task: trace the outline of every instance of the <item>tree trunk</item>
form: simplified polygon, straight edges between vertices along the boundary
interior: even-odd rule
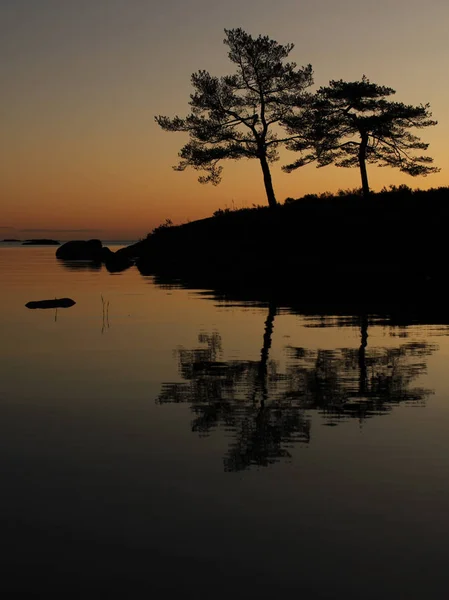
[[[264,183],[268,201],[270,208],[273,208],[277,206],[277,203],[273,188],[271,175],[268,162],[265,153],[262,151],[259,157],[264,179]]]
[[[364,197],[366,198],[369,196],[370,192],[368,181],[367,171],[366,166],[366,150],[368,143],[368,136],[362,133],[362,139],[359,150],[358,159],[360,168],[362,184],[362,192]]]

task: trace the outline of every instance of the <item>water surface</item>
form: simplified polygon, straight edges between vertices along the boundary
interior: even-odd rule
[[[212,293],[156,285],[151,277],[142,277],[135,268],[113,275],[90,264],[66,265],[55,260],[53,247],[0,247],[0,327],[2,334],[0,357],[0,466],[2,474],[1,519],[5,556],[5,586],[38,598],[57,593],[61,597],[136,597],[152,593],[161,598],[171,592],[226,599],[231,594],[251,597],[362,598],[441,598],[447,589],[446,547],[449,531],[449,440],[448,329],[443,323],[393,325],[375,315],[301,315],[279,305],[220,301]],[[27,310],[26,301],[69,296],[77,302],[69,309]]]

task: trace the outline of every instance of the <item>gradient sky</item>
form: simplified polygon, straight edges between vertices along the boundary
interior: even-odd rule
[[[265,33],[280,43],[295,43],[290,58],[300,65],[313,64],[316,86],[327,84],[330,79],[356,80],[364,74],[372,81],[398,90],[395,99],[411,104],[430,103],[437,126],[421,132],[422,141],[430,142],[429,152],[442,172],[423,179],[413,178],[392,169],[369,166],[370,183],[376,191],[384,185],[404,183],[421,188],[449,185],[449,119],[448,115],[449,97],[449,2],[445,0],[267,0],[228,0],[222,3],[205,0],[0,0],[1,101],[0,192],[0,237],[57,237],[64,239],[92,237],[130,239],[139,238],[169,217],[175,223],[208,216],[216,209],[266,203],[260,167],[256,161],[224,162],[223,182],[217,187],[197,183],[197,172],[173,172],[179,149],[187,140],[184,134],[163,132],[154,121],[154,115],[187,115],[191,73],[203,68],[219,76],[234,70],[223,44],[224,28],[240,27],[255,36]],[[282,160],[271,166],[277,199],[360,186],[358,169],[318,168],[312,165],[287,175],[279,169],[295,155],[285,152]]]

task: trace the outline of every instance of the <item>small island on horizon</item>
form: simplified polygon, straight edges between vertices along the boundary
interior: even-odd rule
[[[35,238],[31,239],[23,240],[22,245],[60,245],[60,241],[51,239],[43,238]]]

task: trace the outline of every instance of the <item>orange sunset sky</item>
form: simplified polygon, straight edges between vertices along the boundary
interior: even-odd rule
[[[430,144],[429,152],[442,172],[425,178],[412,178],[393,169],[369,166],[370,184],[375,191],[386,185],[403,183],[423,188],[449,185],[449,75],[449,4],[448,0],[229,0],[222,2],[207,0],[0,0],[1,97],[0,198],[0,237],[29,237],[137,239],[168,218],[177,223],[209,216],[215,209],[266,203],[260,167],[256,161],[224,162],[223,182],[217,187],[198,184],[195,171],[174,172],[178,151],[187,140],[184,134],[163,132],[154,121],[154,115],[187,115],[191,73],[203,68],[218,76],[234,71],[223,42],[225,28],[241,27],[254,36],[265,33],[280,43],[295,43],[290,59],[301,65],[312,63],[316,88],[332,79],[356,80],[364,74],[373,82],[397,89],[395,99],[411,104],[430,103],[437,126],[417,133]],[[271,169],[277,197],[281,203],[285,198],[360,186],[358,169],[308,166],[291,174],[281,173],[280,166],[292,160],[293,154],[285,151]]]

